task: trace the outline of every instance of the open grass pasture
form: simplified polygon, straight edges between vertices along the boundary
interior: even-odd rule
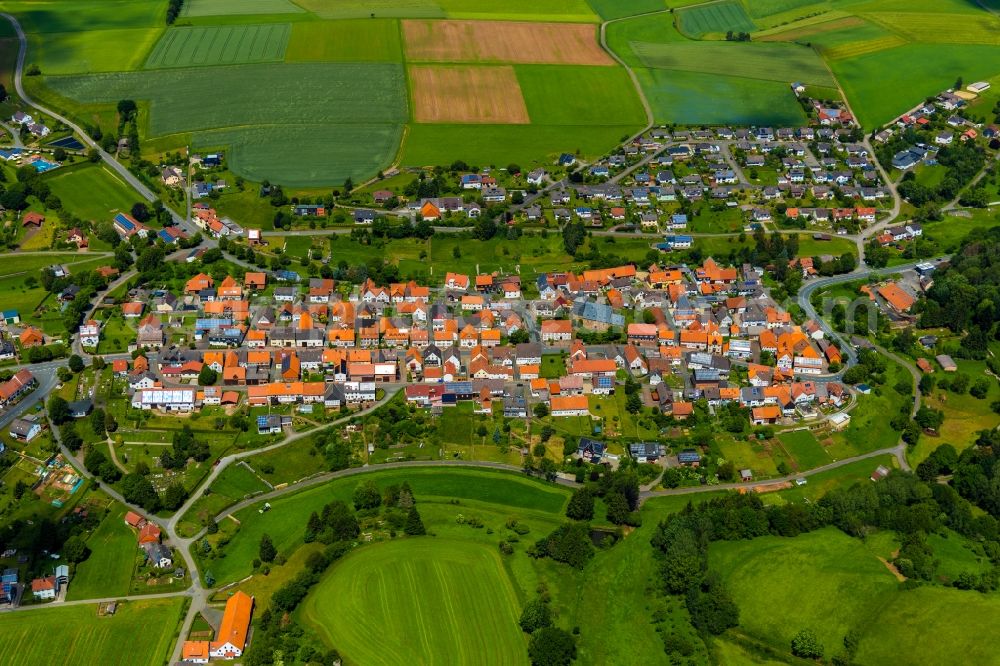
[[[449,164],[458,158],[470,164],[487,165],[504,165],[513,161],[525,168],[530,165],[550,165],[561,152],[579,153],[584,157],[596,157],[607,151],[627,136],[635,132],[641,125],[602,126],[574,125],[490,125],[414,123],[410,125],[402,149],[400,161],[405,166],[420,166]]]
[[[1000,47],[983,45],[925,44],[909,44],[867,55],[832,61],[831,66],[843,87],[859,120],[866,129],[871,129],[889,121],[921,100],[953,85],[958,72],[967,81],[979,80],[996,74],[996,63],[1000,61]],[[922,63],[919,68],[911,67],[914,62]]]
[[[378,544],[352,553],[336,564],[302,606],[302,618],[354,663],[476,663],[488,655],[491,663],[513,664],[525,661],[525,640],[516,623],[521,611],[518,596],[497,550],[481,544],[441,538],[425,537]],[[375,634],[383,637],[377,641],[370,640]]]
[[[579,124],[620,126],[632,123],[638,129],[645,122],[645,112],[625,69],[619,68],[567,66],[517,65],[516,69],[518,81],[532,122],[539,125],[568,125]]]
[[[140,68],[146,55],[156,42],[162,32],[161,28],[131,28],[58,33],[32,34],[29,38],[28,61],[37,64],[44,75],[55,75],[136,70]]]
[[[605,35],[609,48],[613,51],[625,62],[633,67],[644,67],[643,62],[636,54],[632,47],[633,43],[651,43],[658,44],[681,43],[688,43],[688,39],[674,28],[672,14],[657,14],[655,15],[633,18],[612,23],[607,26]]]
[[[399,24],[397,20],[364,18],[329,21],[294,22],[285,57],[286,62],[326,61],[331,62],[399,62],[402,58],[402,51]]]
[[[273,23],[260,25],[240,25],[175,27],[167,29],[145,61],[145,69],[257,63],[282,61],[291,31],[290,24]]]
[[[342,182],[348,177],[358,180],[372,175],[390,163],[397,152],[403,132],[402,124],[345,123],[341,124],[304,125],[225,129],[196,133],[193,144],[197,149],[228,147],[228,166],[231,171],[252,181],[268,180],[292,187],[316,187]]]
[[[125,506],[115,503],[112,509],[87,540],[87,547],[92,551],[87,560],[78,565],[67,594],[68,600],[101,598],[128,594],[136,559],[139,552],[136,539],[136,533],[124,523]]]
[[[719,0],[721,1],[680,9],[676,13],[679,29],[691,38],[698,39],[710,34],[724,34],[729,31],[740,32],[751,32],[755,30],[756,26],[746,12],[742,4],[737,0]]]
[[[670,43],[657,43],[637,42],[630,45],[646,67],[699,73],[709,75],[723,75],[782,82],[799,81],[809,84],[824,86],[835,86],[835,81],[822,61],[813,50],[800,46],[787,44],[715,42],[704,43],[692,42]]]
[[[0,616],[0,630],[4,637],[4,663],[13,666],[32,666],[48,663],[102,664],[128,666],[159,666],[167,660],[177,632],[183,597],[120,603],[114,616],[98,617],[97,606],[89,604],[47,608],[29,612],[9,613]]]
[[[325,504],[338,499],[350,503],[352,494],[361,479],[348,477],[270,501],[272,509],[260,515],[256,504],[234,514],[241,524],[221,559],[211,561],[208,566],[220,583],[241,579],[252,571],[252,559],[256,556],[261,535],[268,533],[279,551],[287,555],[300,546],[309,514],[320,509]],[[374,478],[381,488],[392,483],[409,482],[418,501],[433,498],[451,498],[505,505],[513,510],[538,511],[560,514],[568,497],[567,491],[513,474],[470,470],[443,470],[439,468],[409,468],[404,470],[387,470]]]
[[[890,572],[860,541],[847,536],[832,527],[792,538],[765,537],[746,542],[714,542],[709,549],[710,568],[721,575],[740,610],[740,624],[744,631],[779,646],[785,652],[793,635],[803,628],[812,628],[826,647],[840,646],[846,632],[852,629],[863,630],[868,620],[874,620],[883,603],[895,592],[898,583]]]
[[[72,212],[81,218],[97,221],[110,220],[116,212],[130,209],[132,205],[138,201],[138,195],[118,176],[102,165],[91,165],[87,164],[69,169],[60,169],[45,177],[46,183],[50,186],[52,193],[59,197],[65,209]]]
[[[762,18],[795,10],[798,10],[803,7],[814,4],[817,0],[750,0],[744,3],[750,16],[754,18]]]
[[[221,16],[267,14],[289,14],[302,13],[306,10],[289,0],[186,0],[183,4],[180,17],[189,18],[211,16]]]
[[[163,28],[166,2],[162,0],[74,0],[66,2],[40,2],[36,0],[14,0],[4,3],[4,10],[16,16],[26,33],[53,33],[86,32],[114,29],[137,28]],[[10,30],[9,24],[2,29]],[[216,0],[205,0],[212,3]]]

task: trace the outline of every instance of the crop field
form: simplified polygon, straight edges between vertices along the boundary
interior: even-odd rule
[[[303,13],[305,9],[287,0],[187,0],[182,4],[181,17],[225,16],[232,15],[272,14],[282,14]]]
[[[367,18],[352,20],[299,22],[292,24],[292,33],[285,54],[286,62],[326,61],[331,62],[401,62],[402,52],[399,26],[396,20]]]
[[[538,125],[580,124],[603,125],[620,125],[632,123],[638,128],[645,122],[645,113],[631,80],[623,68],[567,66],[517,65],[515,70],[531,121]]]
[[[290,24],[265,24],[259,25],[197,26],[171,28],[164,33],[145,62],[146,69],[269,62],[277,62],[283,60],[291,28]]]
[[[984,12],[975,15],[929,12],[925,13],[906,11],[904,12],[873,12],[864,14],[865,18],[901,34],[912,42],[921,43],[943,43],[1000,45],[1000,17]]]
[[[851,28],[857,28],[866,24],[864,20],[855,16],[851,16],[817,23],[802,22],[792,26],[784,27],[771,31],[766,31],[766,34],[756,37],[755,41],[791,41],[807,39],[833,31]]]
[[[615,65],[614,61],[598,45],[595,27],[588,25],[549,23],[533,23],[466,21],[437,21],[410,20],[402,22],[407,61],[447,62],[486,62],[597,65]]]
[[[300,6],[324,19],[361,18],[370,19],[373,14],[375,18],[443,18],[446,14],[439,4],[433,0],[339,0],[335,3],[328,0],[297,0]]]
[[[659,14],[650,16],[634,18],[609,24],[606,29],[606,37],[609,48],[615,52],[623,61],[634,67],[640,67],[644,65],[632,48],[632,44],[640,42],[660,44],[675,43],[686,43],[690,40],[677,31],[673,23],[672,14]]]
[[[666,6],[665,0],[589,0],[589,4],[602,19],[609,20],[651,12],[664,10]]]
[[[813,4],[817,0],[748,0],[745,4],[751,16],[755,18],[761,18],[770,16],[797,9],[807,5]]]
[[[216,130],[196,133],[193,144],[199,150],[228,146],[228,167],[234,172],[252,181],[267,179],[294,187],[316,187],[343,182],[348,176],[356,180],[370,176],[390,163],[397,152],[403,132],[402,124],[345,123],[341,124],[283,126]]]
[[[46,83],[59,94],[89,103],[110,103],[126,97],[150,102],[149,136],[224,127],[366,122],[371,123],[404,121],[407,116],[402,66],[376,63],[285,63],[139,72],[47,78]],[[303,95],[310,88],[324,91],[322,95]]]
[[[43,74],[50,75],[139,70],[145,55],[154,45],[163,30],[142,28],[138,29],[115,29],[53,34],[34,34],[29,37],[30,62],[38,64]]]
[[[413,119],[417,122],[442,122],[528,124],[530,120],[514,69],[510,66],[453,67],[437,66],[410,66],[409,71],[413,100]]]
[[[757,28],[738,0],[721,0],[719,2],[678,10],[676,14],[679,28],[684,34],[697,39],[707,34],[723,34],[728,31],[741,32],[752,32]]]
[[[756,44],[719,42],[651,43],[637,42],[630,45],[646,67],[785,82],[796,81],[823,86],[834,86],[836,82],[820,58],[811,49],[789,44]]]
[[[176,598],[121,602],[114,616],[98,617],[97,606],[88,604],[40,609],[29,612],[7,613],[0,616],[0,632],[4,637],[4,664],[11,666],[32,666],[51,663],[102,664],[128,666],[159,666],[167,660],[178,626],[183,599]]]
[[[469,19],[495,21],[551,21],[581,23],[598,23],[599,19],[585,0],[511,0],[501,3],[471,3],[460,0],[437,0],[438,5],[443,9],[447,17],[455,19]]]
[[[851,102],[859,120],[867,130],[887,122],[912,107],[915,103],[952,85],[958,72],[969,82],[996,74],[996,64],[1000,59],[1000,47],[980,45],[951,45],[910,44],[868,55],[832,61],[831,66]],[[906,64],[915,62],[922,63],[919,69]]]
[[[261,535],[265,533],[270,535],[279,552],[287,553],[300,544],[308,515],[336,498],[350,503],[351,495],[359,482],[358,478],[348,477],[270,501],[272,509],[261,515],[256,504],[234,514],[242,524],[227,548],[225,557],[211,562],[212,572],[221,583],[239,579],[251,573],[251,561],[256,555]],[[416,497],[421,500],[433,497],[445,497],[503,504],[510,507],[560,513],[569,494],[564,490],[527,479],[520,475],[470,470],[452,470],[408,468],[404,470],[387,470],[374,478],[380,486],[408,481]]]
[[[127,595],[136,559],[139,552],[135,532],[124,523],[125,506],[116,503],[113,509],[88,538],[87,545],[91,552],[87,560],[79,564],[68,588],[67,596],[68,600],[101,598]]]
[[[52,193],[59,197],[65,209],[84,219],[99,221],[110,220],[116,212],[130,209],[132,205],[138,201],[138,195],[116,175],[103,165],[86,165],[69,169],[60,169],[44,179],[51,189]]]
[[[707,77],[697,73],[646,68],[637,70],[636,74],[652,107],[657,122],[673,122],[685,124],[740,124],[744,125],[767,124],[794,126],[804,124],[806,119],[787,83],[765,81],[719,75]]]
[[[822,55],[829,60],[838,60],[871,54],[904,45],[908,42],[894,33],[877,38],[843,43],[827,48],[821,48]]]
[[[336,564],[302,606],[302,617],[353,663],[444,663],[459,664],[480,662],[487,654],[491,663],[511,664],[524,662],[525,640],[516,623],[521,611],[517,593],[495,548],[460,540],[426,537],[382,543],[351,554]],[[378,641],[370,640],[375,634],[381,637]]]

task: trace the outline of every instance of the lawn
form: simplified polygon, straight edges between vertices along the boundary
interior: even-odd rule
[[[402,54],[399,25],[397,20],[364,18],[333,21],[320,21],[300,22],[293,24],[291,37],[285,56],[286,62],[328,61],[349,62],[353,61],[372,62],[401,62]]]
[[[10,666],[34,666],[45,663],[53,663],[53,655],[58,655],[58,663],[99,664],[130,666],[159,666],[166,661],[173,646],[184,601],[182,597],[119,603],[115,615],[107,617],[98,617],[96,604],[56,607],[17,613],[7,613],[0,616],[0,632],[4,637],[5,654],[4,663]]]
[[[702,38],[707,34],[723,34],[728,31],[739,32],[753,32],[756,27],[738,0],[720,0],[720,1],[683,9],[676,12],[679,27],[681,31],[690,37],[696,39]]]
[[[124,523],[125,506],[115,503],[109,513],[86,541],[91,553],[87,560],[79,564],[69,586],[67,600],[88,599],[127,595],[129,589],[138,553],[136,533]]]
[[[310,594],[300,610],[303,619],[353,663],[447,663],[452,664],[479,663],[487,654],[491,663],[513,664],[525,662],[526,641],[516,623],[521,611],[518,596],[496,548],[460,540],[426,537],[392,541],[364,548],[340,560]],[[377,642],[370,639],[375,635],[382,636]]]
[[[116,212],[130,210],[132,205],[140,200],[138,194],[115,174],[102,165],[87,164],[66,169],[60,169],[44,179],[51,189],[53,194],[59,197],[64,208],[81,218],[96,221],[109,221]]]
[[[259,25],[234,25],[212,26],[174,27],[166,31],[156,44],[145,63],[146,69],[274,62],[283,60],[291,29],[290,24],[271,24]]]
[[[87,259],[86,255],[81,255],[74,253],[35,255],[27,253],[3,253],[0,269],[0,277],[9,276],[20,276],[28,274],[38,277],[37,272],[42,269],[57,263],[62,264]]]
[[[269,534],[280,552],[288,555],[300,545],[307,518],[311,512],[320,510],[323,505],[335,499],[350,502],[351,495],[361,479],[349,477],[336,480],[270,501],[272,509],[260,515],[257,504],[241,510],[235,516],[241,523],[238,531],[226,547],[224,557],[201,564],[209,569],[220,583],[239,579],[251,573],[251,561],[256,555],[261,534]],[[409,468],[404,470],[388,470],[364,477],[373,480],[382,487],[391,483],[409,482],[418,501],[432,497],[465,499],[504,505],[510,507],[560,513],[568,497],[565,490],[513,474],[470,470],[445,470],[438,468]]]

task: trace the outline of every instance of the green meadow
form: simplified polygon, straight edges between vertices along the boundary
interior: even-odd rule
[[[113,616],[98,617],[96,605],[89,604],[48,608],[0,615],[0,632],[4,637],[4,663],[13,666],[34,666],[45,663],[107,664],[117,666],[158,666],[168,660],[179,626],[183,597],[175,598],[121,602]]]

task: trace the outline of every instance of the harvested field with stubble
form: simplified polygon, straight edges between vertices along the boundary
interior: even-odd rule
[[[403,26],[406,58],[411,61],[440,62],[495,62],[525,64],[546,64],[615,65],[613,59],[598,46],[596,26],[579,24],[540,23],[497,21],[443,21],[405,20]]]
[[[412,66],[409,70],[413,102],[413,117],[416,122],[440,122],[525,124],[531,121],[513,66],[460,67]]]

